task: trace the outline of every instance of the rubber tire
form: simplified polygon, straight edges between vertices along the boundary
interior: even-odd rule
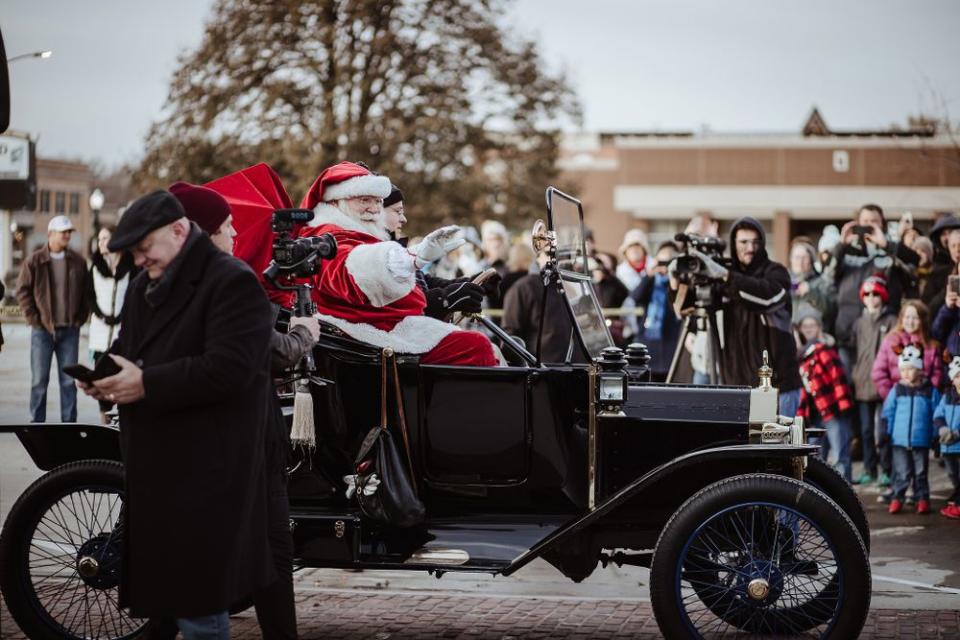
[[[75,637],[65,635],[42,618],[35,609],[36,603],[32,589],[25,588],[24,580],[29,581],[29,576],[22,575],[21,568],[36,524],[52,503],[80,486],[98,485],[116,489],[118,494],[123,495],[123,465],[115,461],[103,460],[84,460],[63,465],[43,475],[29,486],[11,508],[0,534],[0,588],[10,614],[28,637],[35,640],[63,640]],[[141,634],[145,629],[141,628],[121,638],[130,638]]]
[[[810,455],[807,459],[807,466],[804,472],[803,480],[820,490],[833,500],[846,514],[854,524],[868,553],[870,552],[870,533],[868,521],[863,505],[852,486],[848,483],[838,471],[820,458]]]
[[[662,633],[669,639],[694,639],[702,637],[686,626],[684,613],[677,601],[676,564],[687,542],[699,526],[724,509],[745,503],[762,501],[778,504],[801,513],[819,526],[833,546],[838,566],[844,572],[846,593],[833,626],[824,638],[844,640],[858,636],[865,622],[871,598],[871,571],[865,547],[855,526],[841,508],[822,492],[808,484],[787,477],[764,474],[750,474],[725,479],[708,486],[689,498],[671,517],[662,531],[655,548],[650,575],[650,594],[655,618]]]

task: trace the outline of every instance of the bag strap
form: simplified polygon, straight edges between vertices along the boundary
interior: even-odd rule
[[[380,429],[386,431],[388,422],[387,417],[387,365],[389,357],[388,353],[392,353],[385,349],[381,353],[381,414]]]
[[[392,364],[397,410],[399,418],[399,427],[402,437],[406,454],[411,483],[415,494],[418,494],[418,490],[414,470],[411,450],[405,416],[404,404],[403,402],[396,358],[392,353],[387,357]]]

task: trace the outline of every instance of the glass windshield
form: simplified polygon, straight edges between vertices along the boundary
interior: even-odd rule
[[[576,323],[584,342],[585,346],[591,357],[598,357],[603,348],[614,346],[604,318],[589,280],[573,280],[563,277],[564,292],[573,312]]]
[[[580,202],[550,187],[548,191],[548,205],[551,230],[555,232],[557,262],[566,299],[572,311],[578,334],[591,358],[597,357],[604,348],[614,346],[593,287],[586,260],[581,207]]]
[[[586,274],[585,252],[580,213],[580,203],[557,191],[551,191],[550,215],[552,228],[556,235],[557,248],[556,253],[559,268],[563,271],[571,271]]]

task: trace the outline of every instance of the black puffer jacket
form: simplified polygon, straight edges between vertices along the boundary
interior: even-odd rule
[[[960,219],[951,214],[946,214],[939,219],[931,230],[929,235],[934,248],[933,266],[921,299],[928,306],[930,313],[929,318],[935,318],[940,308],[944,303],[948,279],[949,275],[957,273],[957,264],[953,262],[947,249],[943,247],[941,239],[944,234],[956,229],[960,229]]]
[[[839,345],[851,349],[856,349],[856,336],[853,330],[853,325],[860,316],[862,309],[859,293],[863,282],[869,277],[877,275],[885,278],[889,295],[888,305],[893,311],[898,311],[902,299],[914,286],[914,270],[919,261],[919,256],[909,248],[897,242],[888,241],[886,248],[871,255],[865,249],[854,244],[839,243],[833,252],[836,257],[836,278],[838,310],[835,326],[835,336]]]
[[[723,290],[724,299],[723,312],[724,344],[722,363],[723,383],[728,384],[756,386],[759,382],[758,371],[762,364],[763,350],[768,351],[773,374],[773,384],[782,392],[799,389],[801,384],[791,323],[792,306],[790,292],[791,281],[787,268],[770,260],[764,248],[765,235],[761,224],[751,217],[743,217],[735,222],[730,233],[730,249],[733,263],[728,280]],[[759,233],[761,246],[749,265],[742,265],[736,257],[735,236],[739,228],[751,228]]]

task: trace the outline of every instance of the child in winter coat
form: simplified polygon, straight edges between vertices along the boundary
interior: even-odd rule
[[[798,329],[805,343],[800,349],[798,360],[803,387],[801,391],[797,415],[805,418],[811,426],[826,429],[826,437],[821,444],[823,456],[849,483],[853,477],[849,446],[850,434],[850,411],[853,406],[852,393],[832,336],[823,333],[821,313],[806,303],[801,303],[797,316],[799,320]]]
[[[950,519],[960,519],[960,451],[960,354],[952,356],[948,369],[948,374],[953,384],[944,394],[934,414],[934,428],[941,445],[941,455],[944,461],[953,488],[953,492],[947,501],[947,505],[940,510],[940,514]]]
[[[881,398],[885,399],[892,388],[900,379],[900,372],[898,364],[898,354],[906,345],[917,344],[923,351],[923,374],[935,388],[940,388],[942,377],[940,346],[928,333],[929,315],[926,305],[916,300],[904,300],[902,305],[895,328],[885,337],[877,354],[872,371],[872,379]]]
[[[856,480],[854,484],[866,484],[878,479],[880,486],[888,486],[890,481],[890,450],[878,452],[876,430],[882,399],[872,379],[872,370],[883,339],[896,323],[896,316],[886,306],[889,299],[885,279],[879,276],[871,276],[861,285],[860,296],[863,307],[861,315],[854,324],[853,332],[857,340],[857,357],[851,373],[859,414],[864,467],[863,472]],[[878,465],[882,473],[878,478]]]
[[[899,513],[902,509],[908,486],[912,486],[912,491],[918,514],[928,514],[930,509],[929,500],[930,494],[928,476],[929,449],[933,439],[933,413],[940,401],[940,393],[924,375],[923,350],[917,345],[909,345],[899,350],[898,361],[900,380],[888,394],[883,406],[882,417],[892,442],[893,472],[893,491],[888,511],[892,514]]]

